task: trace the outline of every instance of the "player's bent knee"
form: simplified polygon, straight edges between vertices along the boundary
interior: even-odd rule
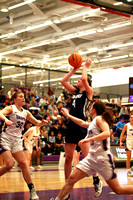
[[[11,163],[7,163],[6,166],[7,171],[10,171],[13,167],[13,162],[9,162]]]

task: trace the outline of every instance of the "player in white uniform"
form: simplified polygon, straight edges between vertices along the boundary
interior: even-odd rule
[[[24,151],[28,161],[29,166],[31,165],[31,161],[33,149],[33,146],[36,147],[37,153],[37,162],[38,160],[37,164],[39,165],[40,164],[40,160],[39,161],[38,157],[40,158],[40,151],[38,147],[38,139],[40,134],[40,130],[38,126],[34,126],[30,128],[23,134],[24,142],[24,147],[27,149]]]
[[[112,157],[110,150],[109,140],[110,136],[110,132],[109,127],[113,121],[113,115],[112,115],[105,109],[105,105],[104,103],[99,101],[99,102],[94,103],[90,108],[90,109],[89,113],[93,120],[91,123],[86,122],[69,114],[68,110],[64,108],[62,112],[65,116],[69,118],[75,123],[83,127],[89,128],[88,129],[88,133],[87,137],[79,142],[79,146],[80,146],[84,143],[86,143],[90,142],[90,153],[77,165],[75,170],[73,172],[69,177],[66,183],[63,187],[59,193],[58,197],[55,198],[55,200],[63,200],[63,199],[72,189],[75,183],[81,179],[82,179],[87,176],[90,176],[97,172],[103,176],[107,183],[114,192],[118,194],[133,194],[133,185],[120,185],[113,166]]]
[[[127,175],[129,176],[133,176],[133,168],[130,169],[131,153],[131,152],[133,148],[133,115],[130,115],[130,122],[126,124],[125,125],[122,131],[120,138],[120,147],[123,148],[123,144],[122,140],[125,133],[126,131],[126,151],[127,157],[126,166],[128,170],[129,168]]]
[[[44,120],[40,121],[34,118],[32,114],[28,111],[22,108],[25,102],[24,95],[22,92],[15,92],[12,98],[14,101],[14,105],[8,106],[1,110],[0,113],[0,119],[4,121],[5,123],[4,127],[1,133],[0,134],[0,150],[4,159],[5,165],[1,168],[0,169],[0,176],[1,176],[13,168],[13,157],[18,163],[22,171],[23,177],[27,184],[30,191],[30,199],[36,199],[40,198],[37,195],[33,185],[30,173],[23,150],[22,141],[22,132],[26,119],[37,126],[43,126],[43,124],[48,122]]]

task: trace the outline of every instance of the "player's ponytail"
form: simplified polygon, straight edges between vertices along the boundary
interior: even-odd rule
[[[102,117],[109,125],[110,127],[112,125],[114,120],[113,117],[113,113],[112,112],[107,110],[105,104],[103,103],[104,102],[98,101],[94,103],[93,106],[93,107],[96,111],[97,115],[101,115]]]

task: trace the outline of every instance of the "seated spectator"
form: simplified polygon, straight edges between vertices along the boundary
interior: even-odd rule
[[[120,137],[122,130],[125,124],[123,116],[119,122],[117,122],[116,127],[116,134],[119,138]]]
[[[46,97],[47,96],[43,96],[40,100],[39,103],[39,107],[44,106],[44,107],[47,111],[48,103]]]
[[[66,88],[64,88],[62,94],[63,92],[64,98],[65,101],[68,97],[68,92]]]
[[[70,108],[71,102],[71,95],[69,93],[66,100],[65,101],[67,109],[68,108]]]
[[[121,100],[119,100],[116,105],[116,110],[118,115],[118,117],[122,106],[121,105]]]
[[[50,145],[48,141],[48,136],[46,128],[46,126],[43,126],[41,129],[40,140],[44,142],[45,142],[45,146],[40,150],[45,154],[43,155],[47,155],[50,151],[49,152],[50,148]]]
[[[58,112],[57,110],[54,110],[52,116],[51,115],[52,124],[54,124],[57,120],[58,114],[57,116]]]
[[[52,119],[51,121],[50,117],[46,117],[46,119],[48,122],[49,123],[45,124],[47,132],[49,133],[50,131],[50,129],[52,125]]]
[[[119,141],[117,141],[119,140],[115,138],[113,133],[111,133],[110,136],[110,144],[113,145],[117,145]]]
[[[44,118],[44,117],[46,113],[46,109],[45,111],[43,104],[40,108],[39,112],[38,110],[38,115],[41,119]]]
[[[47,93],[50,98],[52,101],[56,99],[55,98],[53,87],[52,89],[51,87],[49,88]]]
[[[25,92],[26,88],[24,84],[22,83],[19,88],[25,95]]]
[[[60,155],[60,152],[63,151],[64,151],[64,147],[62,135],[59,131],[58,134],[56,138],[55,146],[55,150],[54,151],[56,155]]]
[[[35,96],[32,96],[32,98],[30,102],[30,107],[37,107],[37,102]]]
[[[51,115],[55,109],[56,111],[57,109],[56,105],[54,105],[54,101],[51,101],[51,103],[48,107],[48,109],[50,113]]]
[[[120,110],[119,115],[119,117],[124,117],[124,116],[127,112],[127,108],[125,106],[124,104]]]
[[[0,87],[0,109],[4,108],[5,107],[4,103],[6,99],[6,97],[3,93],[2,87]]]
[[[53,131],[52,132],[51,130],[50,135],[48,139],[49,143],[51,147],[50,149],[50,153],[52,153],[53,154],[56,140],[56,138]]]
[[[51,126],[50,131],[53,131],[55,136],[57,136],[58,132],[58,127],[57,120],[53,125],[52,123],[52,128]]]
[[[64,95],[61,93],[58,98],[56,104],[57,102],[57,106],[60,102],[61,103],[64,105],[65,104]]]
[[[58,113],[60,116],[64,116],[63,115],[61,112],[62,107],[63,109],[63,105],[64,104],[60,103],[57,105]]]

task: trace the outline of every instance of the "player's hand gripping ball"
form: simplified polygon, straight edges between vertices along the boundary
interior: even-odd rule
[[[81,67],[83,60],[81,55],[77,53],[72,53],[68,58],[68,60],[69,64],[75,68],[77,68]]]

